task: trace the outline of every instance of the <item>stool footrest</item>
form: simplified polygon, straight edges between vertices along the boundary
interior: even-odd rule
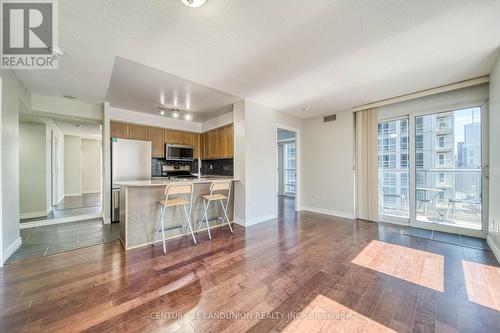
[[[186,227],[186,225],[180,224],[176,225],[174,225],[165,227],[163,230],[163,231],[167,231],[177,229]],[[158,230],[158,231],[162,231],[161,226]]]

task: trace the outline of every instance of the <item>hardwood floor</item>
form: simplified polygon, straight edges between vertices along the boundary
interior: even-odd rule
[[[21,260],[7,265],[0,270],[0,332],[7,332],[154,332],[231,332],[306,331],[412,332],[498,332],[500,325],[498,282],[500,271],[498,263],[491,252],[402,235],[404,229],[394,226],[339,218],[306,212],[288,212],[275,220],[246,228],[236,226],[234,235],[225,227],[214,231],[210,242],[206,234],[199,234],[200,245],[192,247],[191,240],[183,238],[169,242],[168,255],[163,256],[161,247],[145,247],[125,253],[118,241],[41,258]],[[427,280],[435,275],[442,284]],[[410,270],[421,272],[411,278]],[[474,272],[483,274],[479,278]]]

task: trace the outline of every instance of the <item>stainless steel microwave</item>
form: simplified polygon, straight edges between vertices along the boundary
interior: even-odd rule
[[[188,145],[170,144],[166,144],[165,147],[165,152],[166,160],[185,161],[193,161],[194,157],[194,146]]]

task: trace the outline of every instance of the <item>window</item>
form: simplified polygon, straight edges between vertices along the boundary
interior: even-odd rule
[[[445,135],[439,135],[438,138],[438,147],[441,148],[445,148],[445,142],[446,138]]]
[[[408,154],[401,154],[401,167],[406,167],[404,168],[408,167]]]
[[[408,216],[408,189],[409,185],[408,168],[408,150],[409,146],[408,129],[408,119],[402,119],[390,121],[382,122],[378,124],[378,150],[379,154],[378,157],[379,203],[379,215],[393,216],[407,218]]]
[[[284,188],[285,195],[291,195],[291,196],[295,195],[296,187],[296,146],[294,142],[290,143],[287,143],[283,145],[284,158],[283,163],[284,161],[284,180],[285,190]]]

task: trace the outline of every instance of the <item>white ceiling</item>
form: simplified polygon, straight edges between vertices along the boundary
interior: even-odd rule
[[[190,112],[193,121],[203,121],[231,111],[233,104],[242,99],[217,90],[138,63],[117,57],[115,61],[107,94],[106,100],[115,107],[144,112],[156,115],[159,113],[158,104],[171,108]],[[166,117],[170,112],[166,111]]]
[[[362,104],[489,74],[500,45],[500,1],[429,0],[325,1],[281,0],[210,0],[202,7],[190,8],[175,0],[129,1],[113,0],[103,1],[77,0],[59,1],[59,45],[67,54],[59,61],[59,70],[17,71],[18,75],[28,88],[34,92],[51,95],[73,95],[84,101],[101,102],[105,100],[116,55],[218,90],[305,118],[350,108]],[[301,111],[304,106],[311,107],[309,111]]]

